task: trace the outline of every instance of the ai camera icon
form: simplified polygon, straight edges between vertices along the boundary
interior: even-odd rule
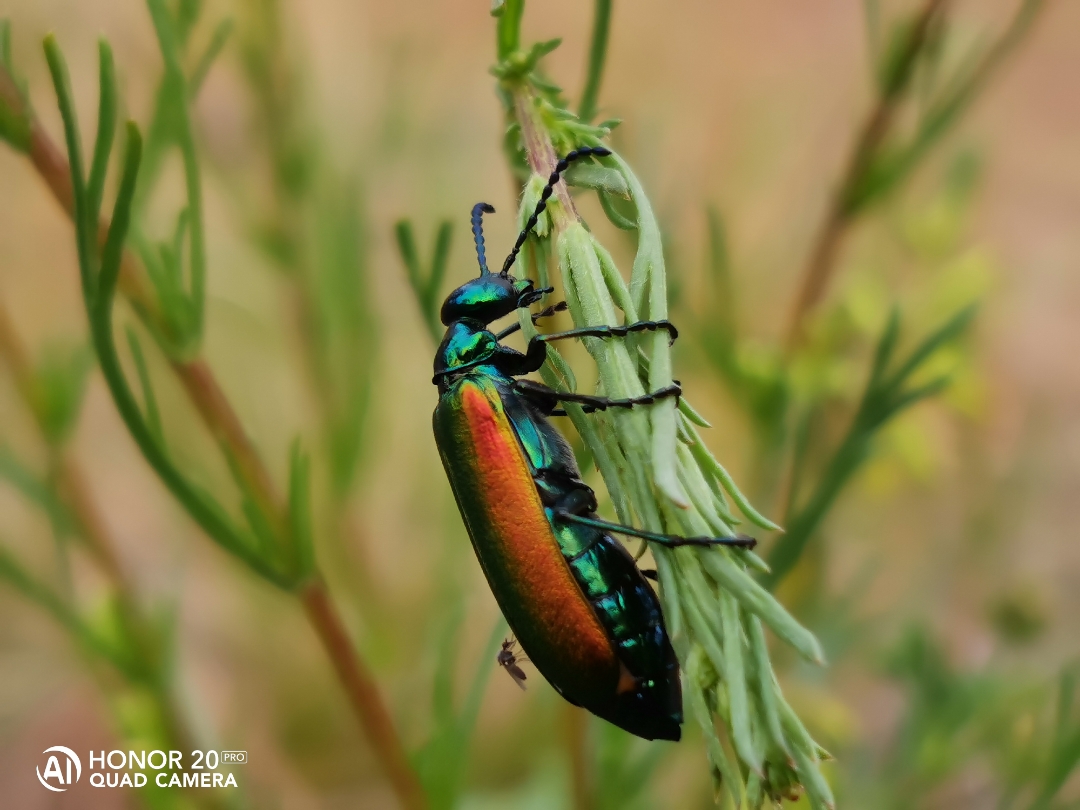
[[[245,751],[220,751],[220,760],[222,764],[246,764],[248,761],[248,753]]]
[[[49,754],[44,773],[37,767],[36,773],[40,783],[49,790],[55,792],[65,792],[69,786],[78,782],[81,776],[81,760],[73,750],[64,746],[53,746],[46,749],[42,754]],[[61,768],[61,761],[57,754],[62,754],[65,761],[65,767]],[[51,784],[54,780],[56,784]]]

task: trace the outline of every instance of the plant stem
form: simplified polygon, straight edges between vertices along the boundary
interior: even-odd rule
[[[540,119],[535,96],[529,87],[520,84],[510,89],[515,116],[520,126],[528,162],[532,171],[542,177],[548,177],[554,170],[559,158],[555,151],[549,132]],[[549,206],[547,210],[555,227],[560,233],[572,224],[579,221],[578,213],[564,180],[560,180],[554,190],[554,195],[560,202],[560,206]]]
[[[814,241],[798,294],[789,316],[786,329],[785,350],[789,358],[799,346],[804,336],[807,317],[823,295],[828,282],[835,270],[841,245],[850,227],[862,210],[850,204],[851,193],[861,181],[891,130],[907,78],[880,92],[877,103],[866,120],[849,158],[846,170],[831,203],[827,216]],[[924,46],[932,24],[949,0],[927,0],[915,21],[898,61],[909,76],[916,56]]]
[[[606,56],[610,28],[612,0],[595,0],[593,27],[586,83],[582,93],[578,115],[581,120],[588,122],[596,115],[598,98]]]
[[[126,580],[99,512],[85,484],[85,478],[78,464],[66,454],[58,452],[58,484],[85,540],[119,593],[129,595],[133,592]],[[0,356],[10,368],[18,391],[26,406],[34,417],[43,437],[45,435],[37,400],[36,385],[27,355],[15,332],[5,308],[0,304]]]
[[[590,758],[587,744],[588,716],[577,706],[566,704],[564,711],[564,723],[570,760],[572,791],[572,805],[575,810],[592,810],[594,805],[590,782]]]
[[[204,423],[267,515],[282,515],[282,497],[276,492],[271,476],[212,371],[202,358],[169,358],[170,364]],[[29,156],[32,164],[69,217],[74,217],[74,195],[68,161],[32,113],[26,110],[30,121],[31,141]],[[155,337],[163,333],[165,322],[156,301],[143,281],[145,274],[134,254],[125,249],[121,260],[119,288]],[[25,105],[11,77],[0,66],[0,99],[17,110],[25,110]],[[99,244],[104,244],[108,231],[108,222],[102,219],[98,228]]]
[[[299,595],[345,689],[361,725],[386,768],[402,803],[409,810],[426,807],[426,799],[402,747],[376,685],[345,632],[323,582],[318,577]],[[202,419],[233,468],[266,516],[277,521],[282,532],[287,523],[285,506],[269,472],[212,371],[202,358],[169,358],[170,364]],[[26,105],[9,73],[0,65],[0,100],[28,116],[31,128],[30,160],[68,216],[74,218],[74,191],[68,162]],[[162,335],[165,321],[143,280],[145,274],[138,259],[125,248],[120,262],[119,287],[154,336]],[[99,244],[104,244],[110,224],[103,220],[99,224]]]
[[[89,490],[81,467],[62,446],[51,447],[55,468],[54,487],[74,519],[76,529],[91,551],[110,584],[116,600],[125,631],[129,633],[142,666],[137,681],[127,673],[130,684],[148,688],[153,696],[167,739],[180,750],[191,749],[194,739],[168,686],[167,674],[163,669],[160,645],[154,637],[155,631],[139,607],[135,589],[123,570],[101,513]],[[44,441],[47,435],[37,399],[35,379],[26,352],[15,331],[5,308],[0,304],[0,359],[6,361],[15,380],[16,388],[34,419]]]
[[[411,810],[420,810],[427,806],[425,794],[407,755],[372,674],[358,655],[322,581],[318,578],[304,588],[299,595],[311,623],[331,658],[339,679],[374,751],[389,777],[403,806]]]

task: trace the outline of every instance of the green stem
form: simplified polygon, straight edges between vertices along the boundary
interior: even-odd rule
[[[192,309],[195,319],[192,325],[192,337],[197,341],[202,331],[204,312],[206,262],[203,223],[201,183],[198,160],[189,112],[188,84],[180,59],[180,50],[176,38],[172,20],[162,0],[148,0],[149,8],[164,60],[165,68],[161,93],[171,98],[175,111],[176,135],[182,158],[189,210],[190,280],[190,299],[194,305]]]
[[[598,99],[605,63],[610,30],[612,0],[595,0],[594,9],[594,17],[587,76],[580,103],[578,117],[585,122],[591,121],[597,113]]]

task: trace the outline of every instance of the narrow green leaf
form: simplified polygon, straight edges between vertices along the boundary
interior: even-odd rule
[[[71,531],[74,525],[74,520],[67,507],[57,494],[54,488],[40,478],[5,445],[0,444],[0,479],[7,481],[26,498],[44,511],[55,529],[60,533],[65,534]]]
[[[257,551],[262,559],[280,561],[282,557],[280,540],[266,512],[248,490],[241,493],[241,510],[246,519],[250,534],[254,538]]]
[[[431,269],[427,279],[425,291],[425,301],[426,311],[430,320],[436,319],[436,311],[438,307],[438,296],[448,264],[452,242],[453,230],[453,222],[445,219],[440,225],[436,235]]]
[[[418,296],[422,295],[425,285],[416,248],[411,222],[405,218],[395,223],[395,234],[399,252],[406,269],[408,278]]]
[[[63,123],[73,190],[74,218],[76,234],[76,245],[84,291],[93,292],[96,282],[96,229],[90,229],[89,208],[83,164],[81,140],[71,88],[69,72],[61,51],[53,34],[45,36],[43,45],[53,82]]]
[[[52,588],[35,578],[7,549],[0,546],[0,577],[27,599],[45,610],[67,629],[78,635],[84,632],[77,616],[61,596]]]
[[[205,79],[217,58],[223,49],[235,25],[230,17],[219,22],[206,49],[198,61],[188,81],[189,94],[193,99],[197,96]]]
[[[117,112],[117,92],[112,51],[106,40],[99,39],[99,96],[98,125],[93,158],[87,188],[87,215],[92,226],[98,222],[106,175],[114,137]]]
[[[191,98],[181,59],[181,49],[187,35],[183,24],[174,24],[163,0],[147,0],[156,35],[165,65],[165,74],[162,81],[162,93],[170,97],[174,114],[174,134],[182,159],[189,217],[189,303],[190,317],[185,321],[186,331],[183,342],[187,347],[196,346],[202,335],[205,310],[205,290],[206,262],[200,169],[189,108]]]
[[[904,392],[889,403],[888,410],[883,413],[883,421],[894,416],[903,410],[915,404],[920,401],[934,396],[947,388],[951,381],[951,376],[946,375],[935,379],[914,389]]]
[[[774,596],[762,587],[741,568],[733,562],[719,549],[698,550],[699,557],[706,569],[719,585],[731,592],[745,609],[761,618],[776,634],[794,647],[799,653],[812,662],[824,664],[824,654],[819,643],[812,633],[797,622],[779,603]]]
[[[505,619],[500,615],[496,620],[479,660],[464,703],[457,722],[457,733],[459,747],[462,753],[462,763],[467,762],[469,750],[486,689],[492,672],[496,669],[495,661],[502,640],[508,628]]]
[[[524,62],[524,72],[531,71],[538,64],[539,60],[559,47],[562,42],[562,38],[555,38],[550,40],[534,43],[529,50]]]
[[[724,748],[716,731],[712,715],[700,685],[705,681],[702,671],[704,664],[699,647],[686,664],[687,687],[686,694],[692,712],[705,736],[707,756],[714,771],[714,784],[718,796],[721,789],[727,792],[736,807],[742,807],[742,781],[738,766]]]
[[[614,169],[595,164],[575,164],[565,175],[566,182],[571,186],[596,190],[625,199],[629,199],[629,189],[621,173]]]
[[[686,643],[682,602],[683,596],[677,580],[673,553],[667,549],[653,548],[653,554],[656,564],[659,588],[668,632],[674,646],[684,660]]]
[[[694,425],[705,428],[711,428],[712,426],[708,421],[695,410],[685,397],[680,397],[679,402],[679,411]]]
[[[293,561],[295,565],[297,581],[301,582],[309,578],[315,569],[315,558],[313,534],[313,522],[311,505],[310,459],[303,451],[298,437],[292,444],[290,456],[289,497],[289,508],[288,515]]]
[[[733,742],[741,760],[756,773],[763,775],[763,753],[754,743],[754,734],[751,724],[750,700],[747,690],[747,674],[743,656],[744,642],[738,604],[730,593],[722,590],[719,594],[723,648],[723,664],[722,675],[727,688]]]
[[[718,324],[727,340],[734,341],[736,337],[735,295],[731,269],[731,261],[725,224],[719,212],[714,206],[709,206],[706,211],[706,216],[708,235],[708,266],[712,285],[713,305],[711,309],[718,314]]]
[[[680,443],[678,448],[679,460],[678,468],[680,481],[690,500],[693,507],[700,513],[707,523],[711,534],[722,537],[732,535],[734,532],[717,511],[716,502],[703,477],[699,467],[695,464],[688,448]]]
[[[25,154],[29,152],[31,144],[30,114],[25,84],[16,78],[11,45],[11,29],[10,20],[0,18],[0,139],[5,140],[17,150]]]
[[[13,58],[11,32],[11,24],[9,19],[5,18],[0,19],[0,63],[9,73],[13,73]]]
[[[622,310],[627,324],[639,320],[637,311],[633,304],[627,286],[610,253],[600,243],[594,236],[592,242],[600,263],[600,266],[607,289],[617,307]]]
[[[145,358],[138,338],[133,328],[128,327],[126,331],[129,345],[142,392],[148,427],[160,446],[165,447],[164,435],[159,411]]]
[[[765,725],[774,745],[790,757],[790,751],[781,723],[778,697],[779,689],[773,674],[767,645],[760,619],[755,616],[746,616],[745,621],[748,637],[755,691],[761,703]]]
[[[141,155],[141,137],[134,123],[130,121],[127,127],[127,146],[125,151],[122,178],[102,255],[101,268],[94,308],[99,311],[106,305],[111,306],[120,269],[123,247],[130,222],[131,208]]]
[[[695,429],[690,429],[695,442],[690,446],[695,458],[702,467],[712,473],[743,514],[749,521],[762,528],[773,531],[782,531],[781,527],[761,515],[741,492],[731,476],[726,470],[711,454]]]
[[[143,416],[124,375],[113,338],[111,316],[125,237],[130,223],[131,211],[142,151],[142,138],[136,125],[130,121],[127,126],[126,141],[121,180],[102,257],[102,264],[96,292],[84,288],[92,334],[102,372],[120,414],[144,456],[176,498],[212,539],[246,563],[252,570],[281,587],[292,587],[292,580],[275,566],[274,562],[260,555],[250,538],[241,533],[221,507],[203,491],[185,478],[155,439]]]
[[[598,198],[604,212],[611,223],[620,229],[630,231],[637,230],[637,222],[632,216],[625,214],[620,210],[620,206],[612,195],[603,190],[598,190]]]
[[[967,329],[977,310],[977,306],[973,304],[960,310],[944,324],[926,338],[911,354],[881,387],[887,389],[898,390],[910,375],[941,346],[956,339]]]
[[[900,334],[900,313],[898,308],[894,306],[890,311],[889,318],[875,349],[871,370],[870,380],[865,390],[869,391],[877,389],[879,382],[883,377],[890,362]]]

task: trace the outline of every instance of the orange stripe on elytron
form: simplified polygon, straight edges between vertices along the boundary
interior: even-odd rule
[[[460,392],[465,426],[481,493],[476,502],[483,511],[482,528],[473,526],[483,537],[473,539],[488,547],[477,551],[486,557],[485,568],[490,569],[492,563],[506,571],[506,582],[492,584],[518,593],[505,596],[527,600],[529,612],[546,637],[546,641],[564,658],[561,665],[578,669],[577,674],[584,676],[587,670],[602,670],[613,675],[617,672],[614,650],[593,610],[578,587],[562,555],[546,517],[519,442],[503,410],[496,391],[465,382]]]

